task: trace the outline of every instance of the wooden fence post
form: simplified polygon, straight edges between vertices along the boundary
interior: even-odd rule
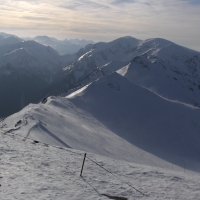
[[[86,154],[85,152],[84,157],[82,167],[80,176],[82,176],[83,169],[85,161],[86,155]]]

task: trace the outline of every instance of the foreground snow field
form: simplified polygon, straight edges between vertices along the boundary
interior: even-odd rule
[[[9,133],[6,134],[0,133],[0,142],[0,193],[1,199],[6,200],[18,199],[22,200],[49,199],[47,200],[86,199],[108,199],[104,194],[112,196],[123,197],[130,200],[141,199],[159,200],[164,199],[196,200],[200,199],[200,176],[177,172],[170,170],[166,170],[153,167],[144,166],[115,160],[89,153],[87,155],[82,178],[80,177],[80,173],[84,152],[65,148],[58,147],[58,148],[40,143],[35,143],[29,139],[25,141],[17,135]],[[88,159],[89,158],[93,160],[119,177],[121,180],[104,170]],[[128,183],[145,194],[145,196],[141,194],[126,184]]]

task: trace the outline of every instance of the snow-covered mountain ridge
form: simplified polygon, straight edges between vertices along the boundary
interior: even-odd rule
[[[180,46],[164,39],[150,39],[143,41],[135,39],[131,37],[124,37],[109,43],[98,43],[94,45],[92,49],[67,68],[70,73],[67,73],[68,77],[66,78],[69,88],[73,88],[78,86],[87,84],[99,78],[100,78],[120,69],[125,66],[129,66],[129,75],[126,73],[126,77],[138,84],[166,98],[190,104],[199,107],[200,91],[200,53]]]
[[[200,109],[166,100],[139,86],[133,83],[126,78],[114,72],[113,74],[94,82],[80,90],[73,93],[65,98],[61,97],[50,97],[43,103],[36,105],[31,104],[19,112],[9,117],[0,123],[0,126],[3,132],[13,129],[11,132],[20,134],[24,137],[32,138],[50,144],[54,144],[95,153],[117,159],[148,165],[167,168],[171,168],[171,163],[177,166],[177,170],[181,169],[185,162],[188,170],[199,172],[200,160],[200,136],[198,132],[200,128],[199,117],[200,119]]]
[[[42,88],[43,92],[35,99],[23,100],[27,92],[23,91],[22,86],[17,86],[21,90],[17,93],[20,94],[20,102],[17,107],[12,109],[9,102],[6,107],[10,107],[10,111],[0,113],[0,117],[4,117],[17,111],[29,102],[37,102],[45,96],[52,94],[56,95],[64,92],[68,90],[83,86],[93,81],[117,71],[125,76],[135,83],[144,87],[164,98],[188,104],[199,107],[200,103],[199,100],[200,80],[199,75],[200,57],[200,53],[177,45],[169,41],[162,39],[151,39],[143,41],[130,37],[123,37],[108,43],[101,42],[94,45],[88,45],[75,54],[71,55],[62,56],[50,47],[41,45],[33,41],[23,41],[16,43],[0,46],[0,69],[2,93],[5,99],[14,99],[9,95],[5,94],[5,91],[13,91],[11,87],[6,89],[5,86],[9,85],[14,78],[20,82],[24,85],[28,78],[29,82],[32,82],[25,85],[33,85],[37,82],[41,85],[48,85]],[[18,39],[16,36],[7,35],[8,42],[11,37]],[[31,81],[34,79],[29,77],[35,77],[34,80],[39,79],[39,81]],[[28,89],[33,91],[32,86]],[[1,105],[5,104],[2,101]],[[25,76],[23,79],[22,74]],[[15,85],[14,81],[12,84]]]
[[[130,80],[164,97],[169,99],[187,103],[199,107],[200,103],[199,101],[200,87],[200,53],[195,51],[184,48],[171,43],[162,48],[159,47],[159,43],[161,39],[153,40],[147,41],[147,46],[152,46],[153,42],[153,48],[141,55],[135,58],[123,69],[119,70],[119,73],[123,74]],[[167,41],[164,42],[167,43]]]
[[[179,171],[185,164],[188,170],[199,172],[200,167],[199,120],[200,116],[199,101],[199,63],[200,53],[177,45],[164,39],[151,39],[143,41],[130,37],[123,37],[109,43],[100,43],[87,46],[74,55],[69,65],[57,67],[61,70],[54,88],[56,92],[72,89],[66,98],[58,97],[49,97],[38,105],[31,104],[19,112],[7,118],[0,123],[1,131],[9,131],[44,142],[77,149],[131,162],[147,165],[169,168],[174,164]],[[10,57],[15,61],[26,52],[28,58],[32,58],[33,53],[25,47],[18,46],[16,50],[3,54],[5,59]],[[37,88],[45,90],[46,94],[50,94],[46,88],[41,88],[44,82],[35,81],[32,87],[27,89],[28,78],[23,80],[21,86],[31,93],[37,94]],[[53,50],[51,53],[54,64],[66,58],[61,56]],[[27,93],[20,93],[16,90],[13,95],[18,96],[22,105],[24,97]],[[42,47],[45,51],[44,55],[48,58],[48,47]],[[9,73],[5,73],[3,81],[5,85]],[[73,89],[77,86],[86,86],[79,90]]]

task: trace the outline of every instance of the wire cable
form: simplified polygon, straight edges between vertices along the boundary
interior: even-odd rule
[[[86,156],[88,159],[103,169],[117,178],[121,181],[129,186],[144,196],[148,196],[142,192],[134,187],[128,183],[122,180],[122,179],[112,172],[111,172],[102,166],[101,165],[90,158]]]

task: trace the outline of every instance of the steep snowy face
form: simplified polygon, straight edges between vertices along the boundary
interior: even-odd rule
[[[118,71],[118,72],[126,77],[130,80],[142,86],[163,97],[171,100],[178,101],[190,104],[195,106],[200,107],[200,53],[177,45],[171,42],[161,39],[153,39],[144,41],[140,44],[137,51],[143,53],[136,57],[126,66]]]
[[[109,43],[97,43],[87,52],[71,65],[70,65],[65,68],[66,77],[66,81],[68,89],[80,86],[83,86],[89,83],[118,70],[122,74],[124,75],[132,81],[142,86],[163,97],[172,100],[190,104],[199,107],[200,105],[200,53],[175,44],[167,40],[161,39],[159,38],[142,41],[129,37],[124,37]]]
[[[90,50],[80,57],[77,61],[70,65],[65,68],[68,75],[67,80],[68,87],[71,88],[75,87],[81,84],[85,84],[92,81],[97,79],[105,75],[107,75],[119,69],[129,63],[133,58],[133,54],[136,50],[137,46],[141,41],[131,37],[123,37],[108,43],[103,43],[103,42],[95,44]]]
[[[200,110],[197,108],[177,102],[168,101],[139,86],[132,84],[126,79],[114,73],[91,84],[83,90],[71,94],[67,98],[78,107],[88,112],[107,127],[110,130],[131,143],[161,158],[175,162],[183,158],[187,160],[192,160],[199,163],[200,144],[199,143],[200,136],[198,133],[198,126],[200,129],[200,124],[198,119],[200,116]]]

